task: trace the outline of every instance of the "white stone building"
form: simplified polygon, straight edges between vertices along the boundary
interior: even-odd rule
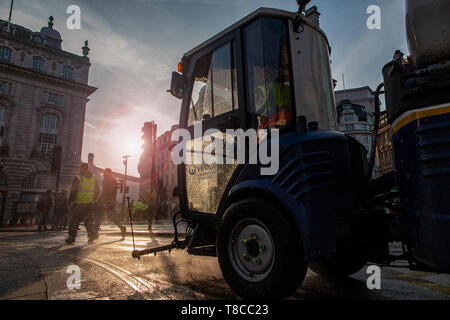
[[[60,175],[60,189],[70,187],[74,176],[79,170],[82,146],[86,106],[89,96],[97,89],[88,85],[90,63],[88,57],[89,49],[86,41],[81,56],[62,50],[60,34],[53,27],[53,18],[50,17],[48,26],[43,28],[37,33],[16,24],[8,25],[7,21],[0,20],[0,160],[2,169],[0,175],[0,225],[26,221],[35,213],[37,197],[47,189],[56,190],[56,174],[52,172],[50,162],[53,148],[60,145],[62,149],[62,157]]]
[[[335,100],[337,104],[337,114],[338,130],[347,133],[356,139],[365,146],[369,154],[370,154],[372,142],[372,132],[374,120],[375,103],[375,99],[373,95],[373,91],[367,86],[366,87],[350,89],[335,92]]]

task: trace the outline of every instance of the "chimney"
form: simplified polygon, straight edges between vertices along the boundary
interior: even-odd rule
[[[306,9],[305,16],[307,21],[313,25],[318,28],[320,27],[320,23],[319,18],[320,14],[318,11],[318,10],[317,6],[312,6],[312,7],[307,10]]]

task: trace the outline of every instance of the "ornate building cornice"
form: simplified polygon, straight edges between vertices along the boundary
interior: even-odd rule
[[[68,80],[62,78],[47,74],[47,73],[22,67],[8,62],[0,61],[0,70],[8,73],[19,74],[27,77],[45,82],[50,84],[83,92],[84,93],[88,93],[88,96],[95,92],[97,88],[74,81]]]

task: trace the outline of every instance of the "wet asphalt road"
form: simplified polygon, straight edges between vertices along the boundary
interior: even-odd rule
[[[122,242],[119,233],[111,226],[103,226],[100,239],[88,246],[86,232],[82,226],[76,244],[68,246],[63,243],[67,236],[66,232],[48,232],[39,234],[35,232],[0,232],[0,300],[9,299],[52,299],[110,300],[175,299],[204,300],[239,299],[224,282],[216,257],[189,256],[185,251],[176,251],[160,253],[156,256],[145,256],[138,260],[131,258],[133,247],[130,235]],[[311,299],[361,299],[376,300],[433,299],[450,300],[450,276],[424,272],[409,271],[405,268],[382,267],[381,276],[381,290],[369,290],[366,285],[367,276],[365,268],[342,283],[332,283],[309,270],[301,288],[288,299],[306,300]],[[139,233],[136,240],[137,247],[141,249],[170,243],[172,239],[167,236],[155,236],[151,237],[144,233]],[[70,290],[67,285],[75,283],[68,278],[74,274],[66,272],[71,265],[79,267],[81,284],[80,289]],[[406,262],[398,262],[400,266]]]

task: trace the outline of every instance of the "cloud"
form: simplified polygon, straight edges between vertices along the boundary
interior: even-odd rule
[[[379,2],[382,12],[382,30],[368,30],[365,25],[365,20],[368,16],[362,15],[361,24],[353,30],[346,31],[347,36],[345,39],[337,38],[332,43],[333,48],[332,59],[333,77],[339,81],[338,88],[341,89],[343,85],[341,75],[345,74],[346,88],[370,85],[374,90],[378,83],[383,82],[381,72],[382,68],[392,57],[396,49],[402,49],[406,54],[406,33],[404,25],[404,5],[402,1]]]
[[[46,25],[48,16],[55,16],[55,27],[63,36],[63,49],[80,55],[85,40],[89,40],[91,68],[90,73],[90,84],[99,88],[90,98],[87,109],[83,151],[83,160],[89,152],[95,152],[98,164],[119,171],[123,170],[121,159],[127,144],[117,143],[119,139],[135,142],[140,140],[141,128],[146,121],[157,121],[159,134],[178,122],[180,101],[170,96],[166,91],[170,84],[171,73],[184,53],[212,36],[260,6],[276,7],[295,11],[296,5],[294,0],[269,1],[265,0],[135,0],[128,1],[118,0],[101,1],[82,0],[35,0],[31,1],[16,1],[12,21],[35,31]],[[374,87],[381,79],[381,68],[392,56],[395,49],[404,49],[403,1],[370,0],[354,1],[346,0],[338,1],[324,0],[317,3],[322,14],[321,23],[328,35],[332,46],[333,76],[340,81],[340,74],[345,73],[347,87],[370,85]],[[367,4],[378,4],[382,7],[383,31],[371,31],[365,28]],[[69,30],[65,27],[66,7],[77,3],[81,8],[82,30]],[[134,156],[130,161],[130,172],[136,176],[138,156]],[[0,3],[0,12],[9,11],[9,0]]]

